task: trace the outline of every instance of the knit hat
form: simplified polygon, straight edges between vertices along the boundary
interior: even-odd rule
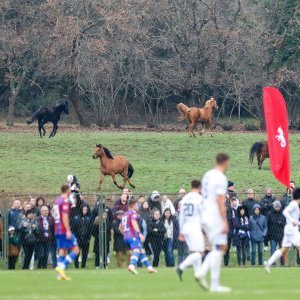
[[[281,208],[282,206],[281,202],[278,200],[277,200],[273,202],[273,205],[274,209],[277,208]]]
[[[258,204],[254,204],[253,209],[253,211],[257,208],[261,210],[261,206]]]

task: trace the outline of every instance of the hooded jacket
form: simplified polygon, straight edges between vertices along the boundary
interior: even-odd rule
[[[284,229],[286,222],[286,220],[282,212],[282,208],[278,213],[273,207],[272,210],[268,213],[267,218],[268,232],[268,236],[270,240],[273,240],[278,242],[281,243],[284,235]]]
[[[254,214],[254,210],[258,207],[261,211],[261,208],[259,204],[255,204],[252,211],[253,213],[249,220],[250,226],[250,234],[251,240],[258,242],[260,241],[264,241],[264,239],[268,232],[266,217],[262,215],[260,213],[257,215]]]
[[[150,210],[154,211],[153,210],[154,208],[158,209],[160,212],[161,213],[162,213],[162,209],[161,204],[159,200],[160,199],[156,200],[155,199],[156,196],[160,196],[158,192],[157,191],[153,191],[148,201]]]

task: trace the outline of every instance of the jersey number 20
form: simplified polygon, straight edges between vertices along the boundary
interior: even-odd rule
[[[185,216],[189,217],[193,216],[194,212],[194,205],[190,203],[186,203],[185,205],[184,203],[184,212]]]

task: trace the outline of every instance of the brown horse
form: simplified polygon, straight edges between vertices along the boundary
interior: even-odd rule
[[[131,187],[134,188],[136,187],[131,183],[130,179],[134,172],[133,166],[129,162],[125,157],[121,156],[117,156],[113,157],[109,150],[101,145],[97,143],[95,152],[92,157],[96,159],[100,158],[100,179],[98,188],[100,191],[104,178],[104,176],[108,175],[112,176],[113,182],[119,189],[123,189],[127,181]],[[117,174],[121,175],[124,179],[124,182],[122,186],[117,184],[116,177]]]
[[[216,101],[214,98],[210,98],[210,99],[206,101],[205,106],[202,108],[193,107],[188,110],[187,113],[187,118],[189,122],[189,133],[190,137],[195,137],[194,129],[198,122],[202,125],[202,131],[199,133],[201,134],[205,132],[204,125],[208,124],[209,131],[211,136],[212,136],[211,130],[212,122],[212,118],[213,108],[218,109],[218,106]]]
[[[177,105],[177,109],[179,112],[180,116],[178,117],[178,121],[182,121],[186,119],[187,119],[187,113],[190,108],[185,105],[186,104],[180,103]]]
[[[269,158],[268,142],[267,141],[263,141],[261,142],[257,142],[253,144],[250,150],[249,158],[251,163],[253,163],[254,157],[255,153],[256,154],[259,168],[260,171],[263,163],[266,158]]]

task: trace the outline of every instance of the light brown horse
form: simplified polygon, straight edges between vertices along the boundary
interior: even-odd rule
[[[183,103],[179,103],[177,106],[177,108],[179,112],[180,116],[178,117],[178,121],[182,121],[186,119],[187,119],[187,113],[190,108],[188,107]]]
[[[218,106],[216,101],[214,98],[210,98],[210,99],[206,101],[205,106],[202,108],[193,107],[191,108],[187,111],[187,118],[189,122],[189,133],[190,137],[195,137],[194,129],[198,122],[202,125],[202,131],[199,133],[202,134],[205,132],[205,124],[208,124],[209,131],[211,136],[212,136],[211,130],[212,122],[212,118],[213,108],[218,109]]]
[[[123,189],[127,181],[131,187],[135,189],[135,187],[130,180],[134,172],[133,166],[129,162],[125,157],[121,156],[117,156],[113,157],[109,150],[100,144],[97,144],[96,147],[95,152],[92,157],[96,159],[100,158],[100,179],[99,183],[98,190],[101,190],[102,185],[104,178],[104,176],[108,175],[112,176],[113,182],[119,189]],[[117,183],[116,178],[117,173],[123,177],[124,181],[122,186]]]
[[[263,163],[266,158],[269,158],[268,142],[267,141],[263,141],[261,142],[257,142],[253,144],[250,150],[249,157],[251,163],[253,163],[254,157],[255,153],[256,154],[258,163],[259,170],[261,170],[262,166]]]

